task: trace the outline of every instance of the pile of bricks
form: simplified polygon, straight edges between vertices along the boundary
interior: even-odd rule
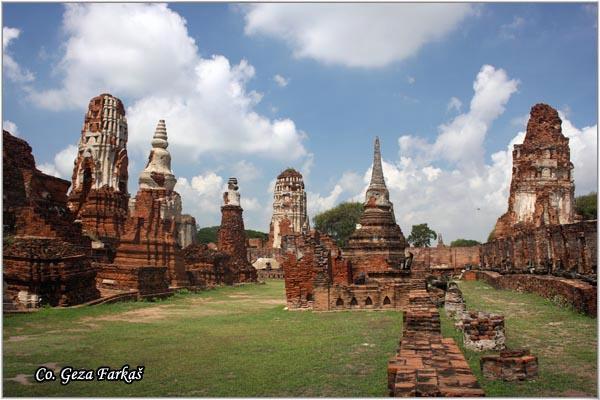
[[[538,376],[538,362],[537,357],[530,354],[529,350],[524,349],[518,350],[509,350],[501,351],[499,355],[490,355],[481,357],[480,364],[483,375],[488,379],[495,380],[513,381],[520,380],[529,380]]]
[[[461,292],[456,283],[450,282],[446,291],[444,301],[444,308],[447,316],[452,317],[456,319],[463,315],[466,311],[466,306]]]
[[[497,350],[501,350],[505,349],[505,341],[506,341],[504,325],[504,316],[497,314],[493,314],[476,311],[464,313],[460,318],[456,325],[459,329],[463,331],[464,344],[466,348],[476,351]]]
[[[388,362],[388,386],[392,397],[413,397],[432,396],[459,397],[463,396],[472,397],[484,396],[484,392],[479,386],[464,357],[453,339],[441,337],[439,313],[425,290],[412,290],[409,294],[409,303],[408,308],[404,315],[404,327],[403,334],[397,354]]]

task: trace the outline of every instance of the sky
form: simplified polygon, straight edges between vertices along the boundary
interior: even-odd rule
[[[258,3],[251,4],[203,3],[81,3],[3,3],[3,127],[29,142],[41,171],[70,180],[84,116],[90,98],[106,91],[125,103],[129,132],[129,190],[133,197],[137,191],[137,180],[147,158],[157,120],[166,119],[173,170],[185,212],[193,215],[200,227],[219,225],[222,196],[229,177],[238,177],[246,228],[268,231],[272,210],[274,178],[285,168],[294,167],[304,174],[310,217],[345,201],[363,201],[371,170],[374,137],[380,137],[385,176],[397,221],[407,237],[414,224],[426,223],[448,241],[463,238],[485,241],[497,218],[506,211],[512,164],[512,147],[523,140],[529,112],[534,103],[547,103],[560,111],[564,135],[569,136],[577,196],[597,190],[598,31],[597,3],[406,3],[380,4]]]

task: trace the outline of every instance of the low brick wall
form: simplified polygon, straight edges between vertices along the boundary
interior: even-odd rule
[[[498,289],[507,289],[525,292],[534,293],[550,300],[567,303],[571,305],[578,311],[593,317],[597,317],[597,287],[577,279],[569,279],[546,275],[522,274],[507,274],[505,275],[490,271],[477,271],[477,278],[485,282]]]
[[[257,276],[259,280],[272,279],[284,279],[284,276],[283,269],[273,269],[269,270],[265,269],[258,269],[257,272]]]
[[[169,286],[167,282],[167,267],[161,267],[148,266],[140,267],[125,267],[114,264],[96,264],[98,271],[96,278],[97,283],[97,287],[105,289],[126,290],[134,289],[138,291],[140,296],[164,293],[169,290]]]
[[[529,380],[538,377],[538,361],[537,357],[530,354],[529,350],[524,349],[512,350],[501,351],[499,355],[490,355],[481,357],[480,362],[481,371],[486,378],[492,380],[502,380],[506,381]]]

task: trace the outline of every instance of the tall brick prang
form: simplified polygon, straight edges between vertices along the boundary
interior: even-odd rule
[[[123,231],[125,220],[127,216],[129,195],[127,187],[128,175],[128,159],[127,150],[128,130],[123,103],[118,98],[105,93],[91,99],[85,117],[72,176],[72,189],[69,195],[68,204],[77,219],[81,221],[85,233],[103,243],[114,246]]]
[[[291,167],[278,174],[274,191],[273,213],[270,226],[269,241],[269,246],[277,249],[281,248],[281,238],[287,234],[291,234],[304,232],[308,232],[309,228],[309,222],[307,214],[307,199],[302,174]]]
[[[556,110],[545,104],[537,104],[532,107],[525,137],[523,144],[514,145],[512,178],[507,212],[498,219],[494,232],[494,238],[502,238],[512,235],[516,229],[532,229],[545,225],[568,224],[575,222],[578,218],[574,210],[574,183],[572,175],[573,165],[570,160],[569,139],[562,134],[561,120]]]

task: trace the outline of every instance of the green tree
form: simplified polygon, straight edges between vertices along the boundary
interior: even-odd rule
[[[459,238],[451,242],[450,246],[453,247],[468,247],[475,246],[481,244],[479,241],[468,239]]]
[[[197,239],[199,243],[207,244],[208,243],[216,243],[220,226],[212,226],[210,227],[199,228],[197,231]],[[268,238],[268,234],[263,232],[247,229],[245,232],[247,238],[260,238],[265,240]]]
[[[408,238],[408,242],[414,247],[429,247],[431,243],[431,240],[436,240],[437,236],[436,232],[430,229],[427,223],[422,223],[424,224],[413,225],[411,233]]]
[[[339,247],[344,247],[348,239],[354,231],[363,211],[363,207],[362,203],[356,202],[344,202],[333,208],[318,214],[314,218],[315,229],[328,235],[334,239]]]
[[[584,220],[593,220],[597,219],[597,192],[593,192],[586,195],[579,196],[575,198],[575,211],[582,216]]]

